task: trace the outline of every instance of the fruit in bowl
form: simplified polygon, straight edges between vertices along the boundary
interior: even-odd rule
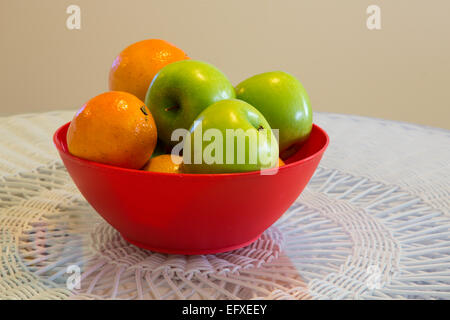
[[[163,154],[155,157],[152,157],[142,170],[147,171],[154,172],[173,173],[182,173],[182,165],[183,159],[182,157],[170,154]]]
[[[270,127],[263,115],[251,105],[241,100],[233,99],[229,99],[216,102],[201,112],[192,125],[189,133],[184,142],[183,156],[185,173],[221,173],[253,171],[276,167],[279,159],[278,144]],[[195,137],[199,135],[206,137],[209,132],[208,140]]]
[[[75,115],[72,121],[59,128],[54,135],[54,142],[71,177],[84,197],[103,218],[121,233],[126,240],[140,247],[161,252],[184,254],[202,254],[222,252],[245,246],[255,240],[284,213],[300,194],[314,172],[328,144],[328,136],[322,129],[312,123],[311,109],[306,91],[296,78],[284,72],[263,73],[244,81],[235,88],[221,71],[209,63],[189,59],[179,48],[169,47],[175,54],[164,61],[148,59],[148,52],[158,52],[159,41],[146,41],[132,46],[117,58],[110,73],[110,87],[122,90],[103,93],[89,100]],[[140,97],[146,86],[145,104]]]
[[[295,151],[308,137],[312,128],[312,112],[308,94],[298,79],[290,74],[280,71],[268,72],[253,76],[241,82],[236,88],[236,97],[245,101],[257,108],[264,115],[272,129],[279,129],[279,145],[281,154],[287,156]]]
[[[247,245],[254,241],[285,212],[298,197],[314,173],[328,144],[328,136],[322,129],[314,125],[309,138],[293,156],[285,161],[285,166],[265,170],[278,170],[274,175],[261,175],[260,171],[220,174],[181,174],[153,172],[123,168],[83,159],[73,155],[68,151],[66,138],[69,123],[56,130],[54,142],[70,175],[82,194],[95,210],[129,242],[143,248],[161,252],[183,254],[206,254],[228,251]]]
[[[94,97],[81,107],[75,115],[68,129],[67,136],[67,143],[69,152],[78,157],[116,166],[135,169],[140,169],[148,160],[155,149],[157,138],[157,129],[152,116],[143,102],[130,93],[110,91]]]
[[[109,89],[112,91],[122,91],[130,93],[134,95],[139,99],[144,101],[148,87],[155,75],[165,66],[176,61],[188,59],[186,53],[169,42],[159,39],[147,39],[132,44],[123,50],[114,60],[110,69],[109,78]]]
[[[182,128],[188,129],[198,114],[212,104],[220,100],[234,98],[235,94],[234,88],[226,76],[218,69],[214,66],[206,62],[191,60],[185,60],[170,64],[160,70],[153,80],[149,87],[146,95],[145,102],[155,119],[158,129],[159,137],[166,145],[173,145],[177,143],[172,138],[172,132],[177,129]]]

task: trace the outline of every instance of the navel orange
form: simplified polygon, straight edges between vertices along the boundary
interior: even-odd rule
[[[174,155],[168,154],[163,154],[165,155],[160,155],[150,159],[148,163],[144,168],[145,171],[161,172],[168,173],[181,173],[182,157]],[[174,157],[175,159],[171,158]],[[172,161],[175,160],[176,162]]]
[[[157,131],[155,122],[150,112],[142,101],[133,95],[125,92],[110,91],[99,95],[90,100],[77,111],[68,129],[67,136],[68,149],[70,153],[81,158],[126,168],[138,169],[142,168],[151,156],[157,141]]]
[[[124,91],[133,94],[144,102],[147,90],[155,75],[165,66],[173,62],[181,60],[188,59],[187,55],[180,49],[166,41],[158,39],[148,39],[132,44],[122,51],[115,59],[110,70],[109,77],[109,89],[115,91]]]

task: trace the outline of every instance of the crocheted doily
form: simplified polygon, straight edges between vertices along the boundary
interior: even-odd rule
[[[343,115],[315,113],[315,122],[330,134],[331,144],[314,176],[303,193],[285,214],[254,243],[244,248],[220,254],[188,256],[162,254],[141,249],[129,244],[95,212],[78,192],[57,155],[50,139],[56,128],[71,119],[73,112],[54,112],[0,118],[0,293],[0,299],[235,299],[323,299],[450,298],[450,169],[450,135],[448,131],[388,121]],[[80,271],[80,286],[68,287],[74,270]]]

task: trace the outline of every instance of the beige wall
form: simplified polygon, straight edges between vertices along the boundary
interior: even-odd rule
[[[294,73],[308,90],[315,110],[366,115],[450,128],[450,0],[397,0],[393,1],[367,0],[185,0],[70,0],[0,0],[0,92],[1,98],[0,115],[61,109],[76,109],[90,98],[107,89],[107,74],[114,56],[127,45],[144,38],[163,38],[182,48],[193,58],[209,61],[224,71],[235,84],[252,74],[278,69]],[[371,4],[379,4],[382,15],[382,31],[369,31],[366,26],[366,8]],[[81,30],[71,31],[66,28],[66,9],[71,3],[81,6]]]

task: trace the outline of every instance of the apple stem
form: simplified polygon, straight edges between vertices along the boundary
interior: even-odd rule
[[[258,125],[260,126],[256,129],[259,131],[263,130],[265,128],[261,125]]]
[[[175,109],[178,109],[179,107],[175,105],[175,106],[168,107],[163,110],[167,111]]]

